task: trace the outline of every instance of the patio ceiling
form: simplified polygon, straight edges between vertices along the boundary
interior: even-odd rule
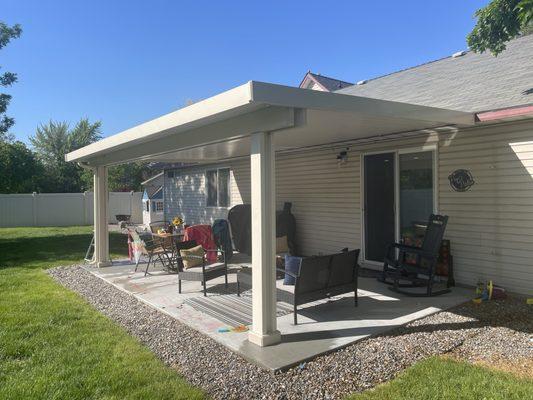
[[[252,81],[228,91],[152,120],[67,154],[65,160],[81,162],[95,166],[113,165],[138,160],[152,160],[174,162],[208,162],[250,155],[250,135],[259,132],[272,132],[276,150],[282,150],[352,140],[400,132],[414,131],[446,126],[465,126],[474,124],[474,115],[470,113],[334,93],[329,93]]]

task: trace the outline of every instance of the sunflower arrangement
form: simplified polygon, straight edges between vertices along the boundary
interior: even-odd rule
[[[183,219],[179,216],[177,216],[173,218],[172,223],[174,226],[178,227],[182,225],[183,223]]]

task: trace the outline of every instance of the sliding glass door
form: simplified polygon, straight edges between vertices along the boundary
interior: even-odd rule
[[[364,202],[363,206],[364,260],[372,263],[381,263],[384,258],[386,248],[391,243],[401,240],[409,244],[419,244],[423,238],[428,217],[435,211],[435,151],[431,150],[418,151],[414,150],[402,150],[376,154],[368,154],[363,157]]]

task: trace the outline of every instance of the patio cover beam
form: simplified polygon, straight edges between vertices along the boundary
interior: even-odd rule
[[[155,159],[159,156],[174,153],[176,162],[190,160],[178,153],[182,151],[197,158],[203,156],[202,152],[191,152],[187,150],[224,143],[242,139],[249,140],[251,134],[259,132],[279,132],[280,140],[299,143],[306,139],[308,132],[316,137],[317,122],[327,121],[328,125],[322,139],[327,141],[329,128],[345,128],[344,136],[352,132],[354,138],[368,135],[367,130],[373,135],[390,133],[396,129],[407,131],[453,125],[464,126],[474,124],[474,115],[470,113],[335,93],[327,93],[260,82],[251,81],[243,85],[147,122],[74,151],[66,155],[66,161],[84,162],[90,165],[110,165],[139,160]],[[232,158],[234,150],[231,144],[227,149],[220,145],[215,152],[215,158],[220,159]],[[347,126],[353,126],[352,130],[345,131]],[[313,118],[297,118],[307,115]],[[302,110],[302,114],[295,111]]]

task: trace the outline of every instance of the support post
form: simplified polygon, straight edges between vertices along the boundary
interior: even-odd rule
[[[107,167],[103,166],[94,167],[94,230],[95,244],[94,255],[95,265],[98,267],[103,267],[111,265],[109,254],[108,210],[108,174]]]
[[[281,342],[280,332],[277,330],[276,311],[275,229],[276,216],[275,201],[275,153],[272,141],[272,134],[268,132],[262,132],[251,135],[251,175],[252,229],[252,301],[253,305],[252,316],[252,328],[249,334],[249,341],[263,347]]]

